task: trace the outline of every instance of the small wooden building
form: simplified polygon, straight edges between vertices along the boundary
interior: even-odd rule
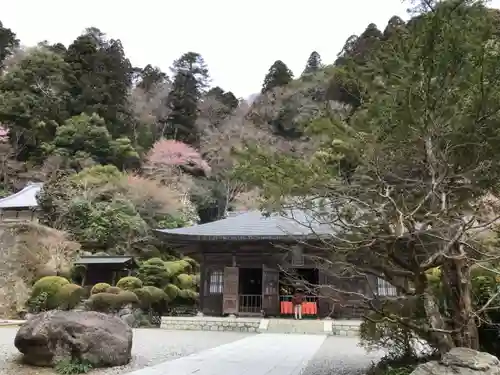
[[[83,256],[73,263],[76,265],[84,266],[84,270],[80,283],[83,286],[91,286],[100,283],[107,283],[114,286],[120,278],[132,275],[133,271],[137,269],[138,265],[134,257],[128,256]]]
[[[38,217],[38,203],[36,197],[43,185],[42,183],[30,183],[23,188],[23,189],[16,193],[1,199],[0,200],[0,221],[17,221],[21,220],[28,221],[36,221]]]
[[[331,235],[332,226],[320,225],[303,213],[295,213],[293,219],[277,215],[266,216],[257,211],[250,211],[214,222],[183,228],[158,230],[158,236],[170,245],[176,246],[185,254],[191,256],[199,261],[201,266],[200,285],[200,309],[204,314],[217,316],[229,314],[278,316],[283,314],[283,302],[289,301],[298,280],[310,286],[306,300],[316,305],[318,317],[354,318],[359,316],[360,310],[354,307],[359,306],[360,300],[347,300],[335,293],[335,289],[349,290],[366,295],[375,293],[392,294],[396,291],[376,280],[358,279],[351,277],[337,277],[333,271],[321,266],[317,260],[323,255],[320,246],[313,246],[318,244],[318,235]]]

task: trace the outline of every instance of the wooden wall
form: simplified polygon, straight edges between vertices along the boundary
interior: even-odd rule
[[[38,221],[38,212],[30,209],[13,209],[11,210],[0,210],[0,220],[3,221]]]
[[[297,243],[295,242],[277,244],[266,241],[256,241],[252,242],[238,242],[200,243],[193,245],[189,248],[191,255],[200,262],[201,267],[200,276],[200,308],[204,314],[218,316],[223,314],[223,294],[209,294],[209,277],[214,272],[224,272],[224,267],[257,268],[267,267],[273,269],[292,267],[297,268],[319,268],[320,297],[318,302],[319,313],[322,317],[329,316],[339,318],[349,318],[356,314],[351,305],[359,304],[362,298],[348,297],[340,295],[339,290],[350,290],[364,294],[369,294],[372,289],[365,279],[356,279],[345,275],[345,270],[342,271],[342,277],[338,277],[336,272],[331,269],[322,268],[315,256],[322,256],[318,251],[305,250],[304,262],[302,266],[291,265],[290,251],[286,250]]]

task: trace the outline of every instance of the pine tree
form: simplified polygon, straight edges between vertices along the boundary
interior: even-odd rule
[[[314,51],[310,54],[306,66],[302,74],[308,74],[313,73],[317,71],[322,68],[321,58],[318,52]]]
[[[4,27],[0,20],[0,71],[2,70],[4,61],[10,56],[11,56],[14,51],[19,45],[19,41],[16,37],[16,34],[10,29]]]
[[[109,130],[113,137],[127,136],[132,134],[128,103],[129,92],[132,84],[133,70],[130,62],[126,57],[120,40],[107,40],[104,34],[99,29],[89,28],[69,46],[64,59],[71,67],[67,77],[71,97],[68,106],[71,115],[75,116],[84,112],[88,114],[96,113],[104,119]]]
[[[166,73],[164,73],[159,67],[154,67],[150,64],[149,64],[143,68],[134,68],[135,73],[136,76],[134,80],[135,86],[141,88],[144,92],[149,93],[153,91],[157,87],[169,81],[169,79]]]
[[[168,137],[192,145],[198,145],[199,139],[199,135],[195,125],[198,114],[198,104],[208,85],[209,77],[208,70],[204,61],[200,54],[193,52],[188,52],[175,61],[171,70],[173,71],[175,75],[172,90],[166,100],[166,104],[170,112],[166,119],[162,120],[166,123],[166,132]]]
[[[293,75],[292,71],[288,68],[286,64],[280,60],[276,60],[270,68],[264,80],[261,92],[264,93],[269,91],[276,87],[287,85],[293,79]]]
[[[207,96],[211,96],[218,100],[220,102],[225,106],[227,107],[228,111],[228,113],[232,111],[238,107],[239,103],[239,101],[234,94],[230,91],[227,92],[218,86],[211,89],[207,92]]]

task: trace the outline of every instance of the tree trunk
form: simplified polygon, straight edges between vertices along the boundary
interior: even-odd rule
[[[439,309],[438,301],[432,290],[432,289],[428,282],[425,273],[418,276],[418,281],[416,284],[416,294],[422,296],[424,310],[429,325],[428,336],[429,342],[443,354],[447,352],[455,346],[451,335],[445,332],[448,328]]]
[[[451,323],[454,329],[453,338],[455,346],[460,347],[465,347],[477,350],[479,349],[478,331],[473,317],[472,290],[470,267],[465,256],[462,257],[458,256],[451,258],[446,258],[443,264],[442,275],[443,287],[445,291],[446,298],[449,303],[449,311]]]

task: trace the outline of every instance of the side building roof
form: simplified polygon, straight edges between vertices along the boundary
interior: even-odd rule
[[[82,256],[74,262],[74,264],[81,265],[102,264],[100,265],[123,264],[130,263],[136,266],[137,264],[133,256],[106,256],[92,255],[90,256]]]
[[[264,215],[261,211],[250,211],[222,219],[214,222],[187,227],[174,229],[158,229],[157,232],[159,237],[167,240],[176,241],[205,241],[228,240],[238,241],[251,240],[268,240],[303,239],[318,238],[318,236],[331,236],[335,231],[331,224],[327,224],[321,223],[310,215],[307,215],[304,211],[294,210],[289,215],[279,214]]]
[[[26,186],[20,191],[4,198],[0,199],[0,209],[29,208],[34,208],[38,207],[38,203],[36,197],[39,191],[42,189],[43,185],[42,183],[31,183]]]

